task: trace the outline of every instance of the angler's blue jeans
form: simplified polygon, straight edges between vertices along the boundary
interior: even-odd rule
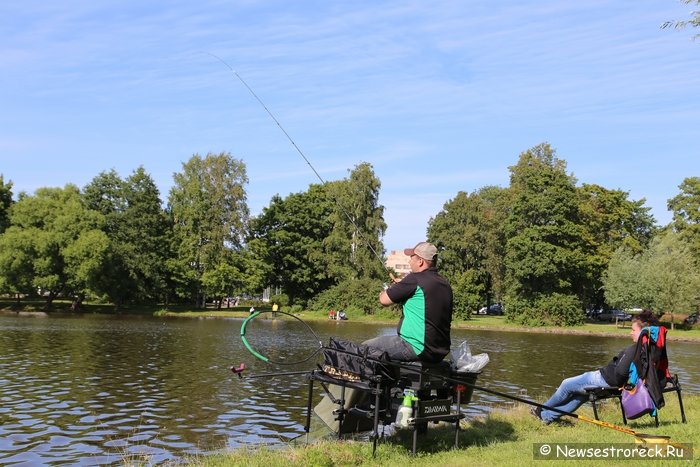
[[[409,362],[418,360],[418,358],[410,344],[397,335],[390,335],[386,336],[381,336],[364,341],[362,344],[383,350],[386,352],[391,360]]]
[[[584,373],[580,375],[563,380],[559,387],[549,400],[543,403],[544,405],[568,412],[574,412],[589,399],[585,391],[585,387],[598,386],[609,386],[598,369]],[[542,409],[541,416],[542,420],[549,423],[559,418],[563,415],[552,410]]]

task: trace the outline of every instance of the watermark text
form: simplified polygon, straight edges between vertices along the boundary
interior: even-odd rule
[[[613,443],[534,443],[533,448],[533,460],[573,460],[608,459],[612,460],[625,459],[654,459],[677,460],[693,460],[693,449],[691,443],[655,444]]]

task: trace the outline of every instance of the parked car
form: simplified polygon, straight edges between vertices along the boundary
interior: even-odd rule
[[[502,315],[503,313],[503,308],[501,304],[495,303],[497,304],[492,304],[487,307],[483,307],[475,314],[497,315]]]
[[[607,321],[611,322],[631,320],[632,316],[624,311],[615,309],[605,310],[598,314],[597,319],[601,321]]]
[[[594,319],[598,319],[598,316],[603,312],[602,308],[588,308],[590,309],[586,309],[585,313],[587,318]]]
[[[699,312],[695,312],[687,317],[684,321],[683,324],[688,326],[692,326],[696,324],[700,321],[700,314]]]

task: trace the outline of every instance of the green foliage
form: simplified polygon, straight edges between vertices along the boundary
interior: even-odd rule
[[[384,249],[380,239],[386,230],[386,224],[383,218],[383,207],[378,204],[379,191],[381,184],[369,163],[360,163],[350,173],[350,177],[341,181],[328,184],[328,194],[334,202],[330,220],[332,224],[332,230],[324,240],[324,256],[327,260],[329,273],[334,277],[341,279],[352,278],[381,278],[387,276],[379,257]]]
[[[635,254],[622,248],[615,252],[603,280],[606,298],[610,304],[620,308],[642,307],[649,308],[658,312],[687,313],[697,310],[700,285],[700,274],[696,265],[696,259],[687,244],[683,242],[679,234],[669,231],[655,239],[647,250],[640,254]]]
[[[458,314],[468,317],[471,310],[476,309],[483,305],[499,301],[503,295],[504,271],[503,262],[505,242],[503,232],[503,221],[507,214],[508,191],[497,187],[485,187],[478,191],[468,195],[462,191],[444,205],[443,210],[430,220],[428,230],[428,239],[440,248],[440,272],[452,283],[455,296],[455,309]]]
[[[326,289],[336,282],[328,270],[328,260],[324,254],[323,241],[329,235],[332,228],[329,218],[333,209],[332,202],[327,195],[325,185],[311,185],[307,192],[292,194],[284,199],[278,196],[274,196],[269,206],[263,209],[261,215],[251,220],[248,247],[255,258],[266,267],[266,279],[268,284],[279,285],[289,296],[290,302],[304,304],[318,292]]]
[[[11,227],[4,234],[0,235],[0,292],[16,294],[33,295],[35,291],[33,284],[34,272],[34,262],[36,258],[35,229],[24,229],[17,227]]]
[[[284,294],[285,293],[282,293],[278,294],[270,295],[269,302],[274,304],[275,303],[279,305],[280,306],[287,306],[290,302],[288,295]]]
[[[208,296],[220,299],[224,297],[233,295],[234,291],[235,285],[242,283],[242,274],[240,270],[234,266],[222,263],[217,265],[214,269],[206,270],[202,276],[201,281],[205,291]],[[219,299],[219,308],[222,302]]]
[[[12,181],[5,183],[4,176],[0,173],[0,235],[10,226],[9,212],[10,208],[13,202],[12,197]]]
[[[668,209],[673,212],[673,218],[672,225],[673,229],[679,233],[683,241],[687,242],[691,249],[697,262],[700,266],[700,177],[690,177],[685,179],[679,187],[680,193],[668,201]]]
[[[381,262],[373,252],[384,252],[379,238],[387,228],[382,218],[383,210],[377,203],[380,183],[373,173],[370,165],[365,163],[358,166],[351,172],[349,179],[310,186],[306,192],[292,194],[283,199],[279,196],[273,197],[269,206],[256,218],[251,220],[249,237],[247,243],[249,250],[258,261],[266,267],[264,275],[268,285],[281,286],[291,303],[306,304],[308,300],[341,281],[351,278],[378,277],[384,273]]]
[[[478,273],[473,270],[467,270],[460,274],[451,284],[453,291],[454,300],[453,315],[455,318],[470,319],[473,311],[478,310],[483,302],[484,290],[484,284],[480,279]]]
[[[505,225],[507,244],[505,260],[508,296],[506,303],[510,317],[523,313],[522,321],[556,321],[560,319],[567,323],[575,324],[576,320],[570,317],[570,303],[575,303],[581,309],[581,297],[585,292],[585,284],[592,270],[584,229],[580,222],[579,207],[574,178],[566,174],[566,163],[556,157],[555,152],[548,144],[541,144],[521,154],[518,164],[511,168],[511,187],[513,199],[511,210]],[[548,296],[580,297],[576,299],[556,299],[566,308],[557,313],[554,307],[541,301]],[[540,312],[546,314],[539,319],[535,314]]]
[[[554,294],[540,294],[527,300],[520,297],[507,298],[506,316],[510,320],[528,326],[543,326],[547,325],[564,326],[572,326],[584,324],[585,318],[580,300],[573,294],[552,293]]]
[[[378,312],[382,309],[382,305],[378,301],[379,294],[382,289],[382,281],[375,279],[363,278],[365,279],[348,279],[320,293],[309,302],[308,309],[320,312],[327,312],[332,309],[337,310],[343,310],[350,314],[354,313],[363,314],[373,314]]]
[[[2,252],[0,256],[0,275],[4,278],[0,281],[9,291],[26,293],[40,289],[46,293],[46,308],[50,308],[54,299],[60,294],[71,297],[80,297],[88,294],[95,278],[95,267],[100,261],[105,252],[105,240],[101,230],[105,219],[100,213],[87,209],[77,187],[67,184],[65,188],[39,188],[33,196],[24,195],[12,206],[10,218],[11,226],[2,237]]]
[[[577,189],[579,198],[580,224],[584,227],[588,253],[588,263],[591,267],[589,276],[583,286],[581,297],[587,307],[601,307],[606,302],[603,295],[602,276],[616,249],[622,246],[632,251],[642,251],[649,243],[655,233],[654,218],[649,213],[650,208],[643,206],[645,200],[635,201],[628,200],[628,193],[620,190],[610,190],[597,185],[584,184]]]
[[[239,250],[242,246],[248,222],[248,210],[244,185],[248,182],[245,164],[226,153],[217,154],[207,154],[204,158],[195,153],[183,166],[183,171],[174,175],[175,184],[170,191],[168,203],[173,225],[175,258],[180,264],[178,270],[189,269],[190,273],[185,275],[179,274],[180,281],[186,280],[190,283],[180,287],[181,292],[187,291],[197,306],[204,306],[205,299],[201,282],[203,274],[214,269],[228,259],[230,252]]]
[[[170,225],[161,206],[158,190],[153,180],[141,167],[125,180],[121,179],[115,171],[103,172],[93,179],[83,190],[83,196],[88,207],[104,215],[105,219],[103,230],[109,239],[98,276],[93,282],[94,289],[97,293],[104,294],[118,307],[131,303],[154,302],[167,293],[168,282],[166,268],[167,260],[170,256]]]

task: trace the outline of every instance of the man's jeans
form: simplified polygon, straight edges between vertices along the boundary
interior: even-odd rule
[[[559,387],[554,394],[544,405],[567,412],[574,412],[589,399],[584,389],[591,386],[608,386],[599,370],[587,372],[583,374],[563,380]],[[551,410],[543,409],[541,413],[541,418],[546,422],[551,422],[559,418],[563,415]]]
[[[391,360],[402,362],[418,361],[418,357],[409,343],[397,335],[389,335],[387,336],[381,336],[364,341],[362,344],[380,349],[386,352]]]

